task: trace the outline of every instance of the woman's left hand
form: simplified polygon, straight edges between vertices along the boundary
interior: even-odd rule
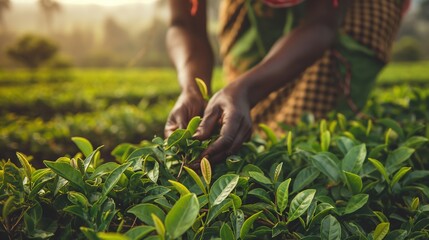
[[[205,110],[203,119],[194,136],[197,140],[204,140],[212,136],[219,125],[220,125],[220,136],[216,141],[209,145],[208,149],[201,155],[208,156],[208,159],[212,162],[218,162],[223,160],[229,155],[233,154],[241,147],[242,143],[248,140],[252,133],[252,123],[250,115],[250,105],[247,94],[247,91],[238,84],[232,83],[215,94],[210,100]]]

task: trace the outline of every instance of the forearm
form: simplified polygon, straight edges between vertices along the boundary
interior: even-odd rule
[[[206,34],[193,31],[182,24],[173,24],[169,29],[167,33],[167,46],[169,54],[178,74],[179,82],[183,92],[194,92],[199,90],[194,80],[197,76],[205,81],[210,93],[211,91],[211,80],[214,61],[214,56],[208,39]]]
[[[303,25],[292,32],[288,35],[279,39],[262,62],[240,77],[237,81],[237,85],[244,88],[247,93],[251,106],[253,106],[260,101],[267,97],[272,92],[279,89],[294,80],[318,59],[322,56],[325,51],[332,45],[335,39],[335,29],[323,23],[312,23]]]

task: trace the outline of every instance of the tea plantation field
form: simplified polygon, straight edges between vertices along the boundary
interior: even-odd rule
[[[124,142],[137,143],[144,139],[150,139],[155,135],[162,135],[164,122],[179,90],[174,71],[170,69],[133,69],[129,70],[113,69],[104,70],[88,69],[78,69],[65,72],[57,72],[41,71],[34,73],[22,70],[10,71],[0,70],[0,159],[14,158],[16,150],[33,156],[37,159],[54,159],[75,148],[70,143],[70,136],[81,136],[87,138],[96,145],[104,145],[103,153],[108,153],[118,144]],[[428,72],[429,62],[407,64],[392,64],[382,73],[379,79],[379,88],[374,92],[374,96],[377,101],[391,101],[403,104],[407,104],[410,86],[417,86],[426,85],[429,80]],[[217,70],[214,75],[214,89],[218,89],[222,86],[221,71]]]
[[[235,154],[216,166],[200,156],[212,140],[199,141],[191,138],[201,120],[195,117],[186,129],[178,129],[166,140],[162,135],[164,122],[179,90],[172,70],[162,69],[128,70],[73,70],[69,72],[44,72],[0,71],[0,160],[0,219],[0,239],[80,239],[101,240],[160,239],[293,239],[320,240],[357,239],[370,240],[429,239],[429,86],[428,62],[390,65],[381,75],[361,118],[332,113],[327,119],[316,122],[309,116],[296,126],[287,128],[284,135],[278,137],[267,127],[261,125],[261,135],[256,135]],[[215,72],[215,90],[222,86],[220,70]]]

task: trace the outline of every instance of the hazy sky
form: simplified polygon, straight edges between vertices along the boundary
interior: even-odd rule
[[[131,3],[152,3],[158,0],[56,0],[60,3],[77,4],[89,4],[108,5],[117,5]],[[35,0],[12,0],[12,4],[14,2],[28,3],[35,2]]]

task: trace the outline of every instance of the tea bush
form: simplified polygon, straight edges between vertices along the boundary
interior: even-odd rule
[[[100,157],[100,148],[95,149],[86,139],[78,137],[72,139],[82,152],[70,157],[62,157],[54,161],[44,161],[46,168],[34,169],[23,154],[18,153],[19,167],[9,161],[1,162],[1,233],[5,239],[47,238],[64,239],[78,238],[97,239],[347,239],[427,239],[429,235],[429,198],[428,143],[429,127],[415,120],[399,123],[389,118],[377,120],[348,120],[339,113],[333,118],[316,123],[306,122],[294,128],[284,137],[278,139],[267,127],[262,126],[267,138],[256,137],[244,145],[237,155],[229,156],[224,163],[212,167],[205,157],[198,165],[199,156],[212,140],[201,141],[193,140],[192,136],[201,119],[195,117],[186,129],[178,129],[167,139],[155,138],[150,142],[144,142],[140,145],[121,144],[111,153],[116,162],[105,162]]]

